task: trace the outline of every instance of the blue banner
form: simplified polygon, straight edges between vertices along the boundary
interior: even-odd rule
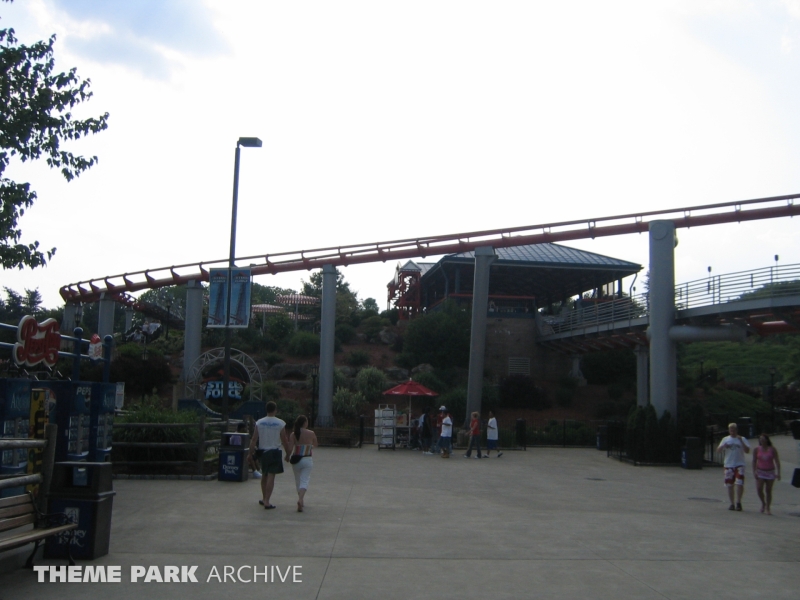
[[[234,328],[248,328],[251,306],[251,272],[249,268],[234,268],[230,270],[231,276],[231,308],[228,326]],[[225,328],[228,310],[227,303],[228,269],[210,269],[209,274],[210,288],[208,328]]]

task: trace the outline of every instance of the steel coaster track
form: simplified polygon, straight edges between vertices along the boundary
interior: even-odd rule
[[[241,257],[236,260],[252,264],[252,275],[259,275],[316,269],[328,264],[335,267],[467,252],[483,246],[506,247],[594,238],[647,232],[652,220],[671,220],[678,229],[746,221],[760,220],[800,215],[800,205],[796,206],[794,200],[800,198],[800,194],[788,195],[603,217],[480,231],[359,244]],[[63,286],[59,291],[66,304],[98,301],[103,293],[115,298],[126,293],[188,283],[192,281],[208,281],[209,268],[227,268],[229,262],[227,258],[96,278]]]

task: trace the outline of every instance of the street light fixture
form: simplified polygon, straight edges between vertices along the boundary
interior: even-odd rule
[[[227,299],[226,308],[224,360],[223,367],[223,380],[222,419],[228,419],[228,408],[230,372],[231,335],[230,322],[232,281],[231,276],[235,261],[236,226],[237,222],[240,152],[240,147],[262,147],[262,141],[255,137],[240,137],[236,144],[233,190],[229,263],[227,275]]]
[[[772,415],[771,417],[772,425],[772,433],[776,432],[775,424],[775,390],[774,383],[776,372],[776,367],[772,366],[769,370],[770,376],[770,399]]]
[[[313,364],[311,367],[312,387],[311,396],[311,417],[309,427],[313,427],[315,422],[316,414],[316,406],[317,384],[317,379],[319,372],[319,368],[317,364]]]

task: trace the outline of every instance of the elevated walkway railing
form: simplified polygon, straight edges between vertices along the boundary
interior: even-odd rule
[[[791,296],[800,296],[800,264],[770,266],[752,270],[712,276],[679,284],[675,288],[675,303],[677,311],[751,300],[759,300]],[[560,315],[544,315],[538,320],[541,335],[546,336],[604,324],[627,322],[632,325],[634,320],[648,317],[649,302],[647,293],[631,296],[583,300],[577,301],[575,309],[563,311]]]

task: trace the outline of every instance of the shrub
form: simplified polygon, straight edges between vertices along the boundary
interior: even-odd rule
[[[182,411],[174,412],[170,409],[161,406],[158,398],[145,396],[142,401],[131,406],[128,413],[118,419],[119,423],[183,423],[198,424],[201,416],[195,411]],[[197,443],[199,439],[198,427],[155,428],[117,428],[114,433],[114,440],[119,442],[160,443],[164,442],[179,443]],[[114,446],[112,451],[113,461],[143,461],[147,460],[162,461],[193,461],[197,459],[197,450],[193,448],[166,448],[128,447]],[[206,431],[206,438],[210,437],[212,433],[209,427]]]
[[[431,372],[419,373],[414,376],[414,380],[429,389],[440,394],[446,391],[447,387],[437,376],[437,375]]]
[[[292,320],[288,315],[280,314],[271,315],[267,320],[266,325],[266,330],[270,337],[275,340],[278,344],[282,344],[286,342],[294,332],[294,324]]]
[[[383,397],[382,394],[388,387],[388,382],[384,373],[378,369],[373,367],[368,367],[360,370],[356,377],[356,387],[366,401],[372,403],[381,401]]]
[[[152,393],[153,389],[157,389],[172,382],[172,373],[168,363],[163,357],[156,356],[148,352],[148,358],[144,359],[139,355],[122,354],[112,361],[110,367],[110,375],[111,381],[126,383],[126,392],[134,396],[140,396]]]
[[[581,369],[589,384],[605,385],[618,382],[636,380],[636,359],[634,353],[626,349],[618,350],[608,350],[584,354],[582,358]]]
[[[543,410],[549,407],[545,392],[537,387],[531,377],[523,375],[511,375],[503,380],[500,385],[499,392],[499,399],[500,405],[506,408],[531,408],[535,410]]]
[[[368,351],[362,350],[355,350],[346,356],[346,360],[347,364],[353,367],[358,367],[368,365],[370,361],[370,356]]]
[[[279,398],[275,400],[277,407],[277,416],[287,424],[287,428],[291,429],[297,417],[302,414],[308,415],[304,413],[299,403],[293,399]]]
[[[270,352],[262,356],[262,359],[268,366],[270,368],[275,365],[283,362],[283,357],[278,353],[274,352]]]
[[[289,340],[287,349],[290,355],[304,357],[318,355],[320,351],[320,339],[318,335],[307,332],[299,331],[293,334]]]
[[[470,314],[451,302],[445,302],[441,309],[411,321],[405,331],[403,349],[404,354],[409,354],[412,358],[408,361],[417,364],[428,363],[436,368],[459,367],[468,366],[469,354],[471,319]]]
[[[387,310],[380,312],[380,317],[385,318],[383,319],[388,319],[392,326],[396,325],[399,319],[399,310],[395,308],[393,309]]]
[[[339,340],[341,344],[347,344],[351,342],[356,336],[356,329],[352,325],[345,323],[336,323],[336,330],[335,334],[337,339]]]
[[[261,386],[260,384],[261,397],[264,402],[271,401],[277,401],[281,394],[281,389],[276,382],[272,381],[262,381]]]
[[[563,408],[570,407],[572,404],[574,396],[574,391],[564,387],[560,387],[555,391],[556,402],[558,406]]]
[[[354,418],[360,415],[363,410],[366,403],[364,396],[361,392],[354,392],[344,388],[340,388],[336,390],[333,399],[333,413],[344,418]]]
[[[368,341],[373,341],[377,340],[380,333],[384,326],[389,324],[387,321],[378,316],[373,316],[364,320],[361,324],[361,329]]]

